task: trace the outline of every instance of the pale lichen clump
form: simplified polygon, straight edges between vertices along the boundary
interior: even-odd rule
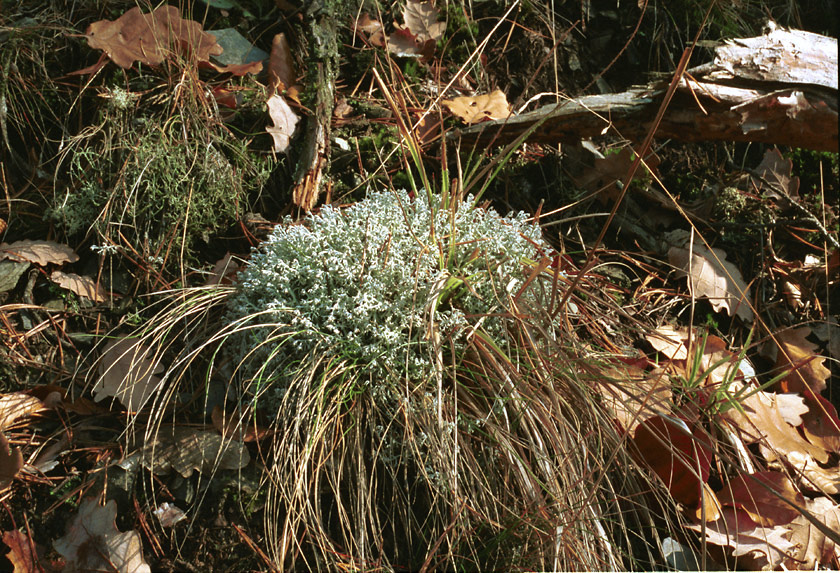
[[[419,384],[435,375],[435,357],[443,344],[449,353],[463,347],[473,328],[479,328],[495,339],[503,336],[509,299],[525,281],[523,265],[536,259],[544,246],[538,226],[526,222],[525,214],[502,217],[492,210],[475,207],[471,196],[449,208],[440,208],[440,197],[413,200],[406,191],[372,192],[368,198],[342,210],[328,205],[298,225],[285,220],[253,256],[228,307],[232,321],[248,317],[252,328],[240,335],[234,351],[242,373],[257,380],[261,387],[270,384],[275,395],[282,396],[287,380],[312,353],[325,354],[352,365],[357,381],[370,389],[376,401],[397,399],[394,391],[404,380]]]

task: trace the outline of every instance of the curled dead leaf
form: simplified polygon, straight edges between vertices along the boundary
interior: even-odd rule
[[[299,103],[297,83],[297,74],[290,46],[284,34],[280,33],[274,36],[268,65],[269,83],[269,93],[284,95]]]
[[[5,394],[0,397],[0,431],[4,430],[14,425],[17,420],[39,412],[46,409],[42,401],[36,397],[18,392]]]

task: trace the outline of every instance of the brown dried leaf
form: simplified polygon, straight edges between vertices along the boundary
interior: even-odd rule
[[[740,272],[734,265],[726,260],[726,254],[720,249],[709,249],[699,241],[695,241],[693,246],[689,245],[689,234],[684,231],[671,233],[669,239],[673,245],[668,251],[669,262],[677,269],[676,277],[689,277],[689,288],[692,296],[708,298],[715,311],[719,312],[723,309],[731,316],[737,316],[747,322],[751,322],[755,316],[749,305],[749,289],[744,281]],[[694,248],[692,253],[688,247]]]
[[[9,244],[4,243],[0,244],[0,260],[7,259],[18,261],[26,261],[40,265],[71,263],[79,259],[78,255],[68,246],[45,240],[22,240]]]
[[[274,150],[279,153],[285,153],[288,149],[292,135],[294,135],[299,118],[282,96],[275,94],[270,97],[267,102],[268,106],[269,115],[274,125],[266,128],[266,130],[272,137],[274,141]]]
[[[840,469],[836,465],[825,467],[819,463],[813,456],[806,452],[797,450],[785,453],[782,462],[791,466],[801,473],[803,486],[810,490],[829,495],[835,495],[840,494]],[[772,460],[773,452],[765,452],[765,456]]]
[[[808,441],[830,452],[840,453],[840,419],[833,404],[821,396],[813,394],[805,398],[810,411],[803,418],[802,430]]]
[[[649,373],[640,368],[628,365],[616,365],[606,373],[612,382],[601,381],[594,386],[601,392],[602,403],[613,415],[622,428],[634,433],[639,424],[652,417],[663,414],[668,414],[671,410],[672,393],[671,384],[667,376],[663,376],[659,370]]]
[[[297,73],[295,69],[294,61],[288,41],[283,33],[275,34],[272,44],[268,67],[269,81],[269,95],[279,94],[284,95],[298,102],[296,85],[297,79]]]
[[[709,477],[712,452],[694,434],[683,421],[663,416],[656,416],[648,419],[638,425],[633,438],[635,453],[663,482],[675,500],[691,508],[696,508],[703,501],[704,485]]]
[[[381,22],[371,17],[369,13],[365,12],[355,21],[355,30],[359,30],[369,35],[374,34],[382,30],[383,28]]]
[[[780,471],[764,471],[746,475],[740,475],[732,479],[718,494],[718,498],[721,504],[733,506],[742,509],[747,512],[754,522],[764,527],[770,527],[789,523],[799,516],[799,512],[783,500],[788,500],[800,506],[804,504],[804,497],[796,490],[788,477]],[[776,494],[766,489],[770,487]]]
[[[826,381],[831,374],[829,369],[824,366],[825,358],[817,354],[817,346],[806,339],[811,331],[808,326],[776,332],[775,338],[779,347],[775,366],[781,371],[792,370],[779,384],[781,389],[786,392],[798,392],[806,394],[810,391],[817,395],[826,388]]]
[[[187,518],[185,512],[176,506],[168,502],[164,502],[153,512],[158,519],[162,527],[168,528]]]
[[[77,514],[70,524],[67,534],[54,542],[54,547],[65,559],[67,563],[66,570],[85,571],[117,571],[121,573],[151,573],[151,569],[143,558],[142,545],[139,534],[135,531],[119,532],[115,523],[117,509],[115,500],[109,501],[102,507],[95,498],[89,498],[82,501]]]
[[[103,50],[116,64],[125,69],[130,68],[136,60],[149,65],[159,65],[177,50],[189,51],[197,60],[207,62],[211,55],[220,55],[223,51],[212,34],[204,32],[201,24],[191,20],[182,20],[177,6],[164,5],[144,15],[138,7],[133,8],[114,21],[104,20],[93,23],[88,28],[86,34],[90,48]]]
[[[71,273],[64,273],[59,271],[55,271],[50,274],[50,279],[61,287],[81,296],[98,303],[107,301],[107,293],[92,278]]]
[[[805,517],[800,515],[788,527],[792,532],[790,539],[795,547],[785,564],[788,569],[809,570],[814,570],[825,567],[835,568],[840,560],[840,548],[822,532],[811,524]],[[840,507],[824,496],[805,501],[805,509],[817,517],[824,525],[840,535]]]
[[[185,478],[189,478],[196,470],[203,473],[216,469],[241,469],[250,462],[250,455],[243,443],[222,436],[214,431],[207,431],[184,427],[175,427],[171,434],[161,435],[147,442],[141,450],[136,453],[144,467],[157,474],[167,474],[173,469]]]
[[[755,170],[755,174],[752,178],[753,183],[760,192],[764,192],[766,196],[777,199],[798,198],[799,178],[791,176],[792,170],[792,160],[784,158],[778,148],[766,151],[760,164]]]
[[[413,34],[406,28],[397,28],[393,33],[388,36],[387,43],[387,48],[389,52],[399,57],[407,57],[418,58],[423,57],[427,58],[433,53],[434,47],[434,40],[428,40],[424,41]]]
[[[748,443],[758,442],[772,459],[780,454],[784,456],[794,452],[800,452],[824,463],[828,460],[828,452],[824,449],[812,444],[801,437],[795,426],[802,425],[802,416],[809,410],[801,396],[794,394],[776,394],[760,391],[753,393],[740,401],[743,411],[733,408],[723,413],[723,418],[736,428],[741,430],[742,439]],[[733,386],[730,391],[737,391],[737,386]]]
[[[18,392],[0,395],[0,431],[4,430],[15,424],[15,422],[21,418],[26,417],[46,409],[42,401],[36,397],[26,394]]]
[[[3,541],[11,550],[6,556],[14,567],[14,573],[41,573],[43,569],[40,564],[39,555],[40,551],[33,540],[26,533],[19,530],[8,531],[3,533]]]
[[[233,284],[236,275],[242,268],[237,261],[235,256],[228,252],[223,258],[216,262],[205,282],[205,286],[224,284],[226,285]]]
[[[159,388],[161,380],[158,376],[163,370],[158,357],[152,356],[151,351],[134,338],[124,338],[109,342],[105,347],[99,362],[98,372],[99,377],[92,390],[94,399],[98,402],[108,397],[115,397],[131,412],[139,411]]]
[[[0,433],[0,490],[5,490],[12,482],[24,465],[22,451],[16,446],[13,450],[4,434]]]
[[[213,426],[220,432],[222,436],[241,442],[251,442],[259,440],[263,438],[269,434],[269,430],[258,426],[256,420],[246,412],[238,411],[232,414],[226,414],[220,405],[216,405],[213,409],[211,415]]]
[[[450,112],[462,119],[466,123],[470,124],[488,120],[505,119],[511,115],[510,107],[503,91],[496,90],[490,94],[471,97],[465,96],[456,98],[452,100],[442,100],[442,104],[446,106]]]
[[[438,10],[431,1],[422,1],[408,0],[404,12],[404,20],[405,26],[410,30],[412,34],[424,41],[429,39],[436,40],[442,36],[446,28],[446,23],[438,21],[439,14]]]
[[[784,526],[766,527],[761,527],[753,521],[745,511],[728,508],[723,508],[720,520],[703,524],[690,524],[686,526],[696,531],[705,533],[706,541],[710,543],[731,549],[732,556],[737,557],[745,556],[752,558],[754,565],[758,568],[768,567],[772,569],[778,566],[795,547],[786,537],[790,531]]]
[[[663,354],[670,360],[684,360],[688,358],[688,348],[687,344],[689,336],[689,330],[683,327],[675,328],[669,325],[664,325],[659,327],[651,334],[644,337],[653,347],[657,351]]]

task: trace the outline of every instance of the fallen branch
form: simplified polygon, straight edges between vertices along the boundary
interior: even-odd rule
[[[775,29],[762,37],[729,40],[717,48],[714,62],[688,70],[656,132],[657,137],[693,142],[702,141],[739,141],[758,142],[834,152],[838,151],[837,40],[809,32]],[[659,82],[617,94],[583,96],[503,120],[489,121],[454,132],[450,135],[468,144],[503,144],[513,141],[538,123],[543,123],[527,138],[528,142],[546,143],[571,142],[603,134],[613,129],[624,138],[643,139],[665,94],[666,84]]]

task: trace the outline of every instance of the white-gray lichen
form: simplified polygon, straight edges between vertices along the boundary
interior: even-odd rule
[[[413,201],[405,191],[373,192],[367,198],[343,210],[327,206],[297,225],[288,220],[277,226],[266,242],[254,253],[229,304],[229,318],[234,321],[253,315],[250,325],[263,325],[243,332],[233,346],[243,374],[272,384],[275,392],[284,393],[285,379],[315,348],[354,365],[358,379],[371,390],[375,401],[397,398],[392,388],[407,380],[415,384],[432,378],[435,368],[436,339],[448,349],[462,347],[469,330],[477,324],[492,337],[503,336],[507,300],[526,280],[524,264],[537,258],[543,244],[538,226],[527,222],[525,213],[502,217],[491,209],[474,208],[471,196],[451,209],[436,209],[434,216],[426,197]],[[263,344],[270,335],[274,343]],[[432,195],[435,206],[441,201]]]

